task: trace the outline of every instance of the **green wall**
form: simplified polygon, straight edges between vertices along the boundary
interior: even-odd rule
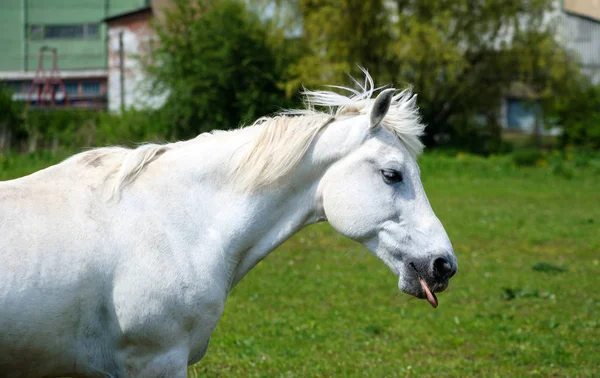
[[[38,64],[38,56],[39,48],[44,45],[57,48],[59,56],[59,70],[105,69],[107,64],[106,49],[106,26],[102,23],[98,38],[92,39],[59,39],[35,40],[26,35],[29,25],[49,25],[94,23],[100,23],[106,17],[136,9],[146,5],[147,0],[0,0],[0,71],[35,71]],[[51,65],[50,54],[47,53],[43,68],[50,69]]]
[[[24,65],[24,36],[22,0],[1,0],[0,5],[0,70],[21,70]]]

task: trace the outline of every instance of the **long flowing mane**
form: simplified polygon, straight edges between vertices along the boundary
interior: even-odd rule
[[[332,91],[303,91],[305,109],[287,110],[271,117],[260,118],[248,127],[262,127],[258,137],[253,141],[248,153],[233,170],[235,181],[246,189],[254,189],[270,185],[288,174],[301,160],[320,131],[340,117],[364,115],[369,114],[374,101],[373,95],[383,88],[376,88],[370,75],[364,70],[365,79],[363,84],[353,79],[358,89],[336,86],[331,87],[349,93],[348,97]],[[87,164],[93,165],[98,156],[111,161],[109,194],[111,198],[118,197],[123,187],[135,180],[148,164],[157,159],[165,152],[176,147],[178,143],[160,145],[148,144],[132,149],[116,147],[99,148],[77,155]],[[414,158],[422,152],[423,145],[420,139],[424,130],[416,104],[416,95],[408,88],[394,95],[390,108],[381,124],[399,138]]]
[[[332,91],[303,91],[305,109],[285,111],[274,117],[265,117],[258,120],[253,125],[262,125],[262,131],[254,143],[248,155],[235,170],[237,178],[243,187],[251,189],[266,186],[287,175],[300,161],[319,132],[339,117],[365,115],[370,113],[374,100],[374,94],[384,88],[376,88],[369,72],[363,71],[365,75],[364,85],[352,79],[359,89],[337,86],[330,86],[349,93],[349,97]],[[393,96],[390,108],[381,124],[401,140],[411,155],[418,156],[422,151],[423,145],[420,139],[424,131],[416,101],[416,96],[409,87]]]

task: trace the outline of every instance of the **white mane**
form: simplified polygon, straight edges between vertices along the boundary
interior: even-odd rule
[[[373,95],[382,88],[375,88],[371,76],[365,71],[365,81],[362,85],[353,79],[359,90],[337,86],[330,86],[350,93],[346,96],[330,91],[304,91],[305,109],[285,111],[273,117],[262,117],[248,127],[263,127],[259,135],[254,141],[247,156],[235,167],[233,173],[237,181],[243,188],[250,189],[266,186],[287,175],[301,160],[320,131],[341,116],[369,115],[374,101]],[[118,198],[121,190],[139,176],[145,167],[165,152],[175,147],[176,143],[161,145],[149,144],[133,149],[111,147],[96,149],[78,155],[87,164],[93,165],[100,156],[109,165],[107,177],[110,177],[109,194],[110,198]],[[384,126],[401,140],[411,155],[416,156],[422,152],[423,146],[419,138],[424,130],[416,104],[416,97],[409,88],[394,95],[390,108],[382,122]],[[318,111],[316,107],[325,108]]]
[[[259,124],[263,127],[259,137],[255,141],[248,155],[235,170],[237,177],[244,188],[255,188],[268,185],[285,176],[292,170],[305,154],[314,139],[323,128],[340,116],[352,116],[369,114],[375,99],[373,95],[382,88],[375,88],[372,77],[365,70],[365,81],[362,85],[353,79],[359,88],[358,90],[337,86],[331,86],[351,93],[348,97],[331,91],[304,91],[306,109],[286,111],[275,117],[258,119],[253,126]],[[416,97],[409,88],[394,95],[388,112],[382,122],[384,126],[401,140],[411,155],[418,156],[422,151],[423,145],[419,138],[425,131],[416,104]],[[322,112],[315,107],[324,107]]]
[[[382,125],[399,138],[411,154],[415,157],[421,153],[424,147],[420,139],[424,132],[425,125],[421,124],[421,119],[416,102],[417,95],[413,95],[412,88],[408,88],[394,95],[388,112],[383,120]],[[347,97],[331,91],[304,91],[306,105],[309,112],[315,112],[315,106],[322,106],[327,108],[329,113],[337,117],[347,115],[362,115],[369,114],[375,99],[373,97],[375,93],[385,87],[374,88],[373,78],[365,70],[365,81],[362,85],[352,78],[360,90],[337,86],[331,86],[353,94]]]

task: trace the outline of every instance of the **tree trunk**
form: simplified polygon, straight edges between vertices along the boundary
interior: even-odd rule
[[[537,111],[535,114],[534,137],[533,135],[534,141],[534,143],[537,148],[541,148],[542,147],[541,124],[541,118]]]
[[[7,152],[10,147],[10,131],[7,123],[1,123],[0,126],[0,154],[3,153]]]
[[[37,148],[38,137],[38,133],[36,132],[35,132],[30,136],[28,143],[28,153],[32,153],[36,152]]]

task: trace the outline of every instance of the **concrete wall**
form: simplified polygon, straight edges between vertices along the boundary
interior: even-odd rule
[[[149,94],[150,82],[146,77],[140,59],[146,58],[155,39],[155,35],[150,25],[151,12],[124,17],[119,20],[110,22],[108,28],[108,107],[110,111],[120,111],[121,107],[130,108],[158,108],[164,103],[164,96],[153,96]],[[123,58],[123,70],[121,70],[120,38],[122,38]],[[122,88],[121,83],[123,83],[123,105],[121,96]]]

